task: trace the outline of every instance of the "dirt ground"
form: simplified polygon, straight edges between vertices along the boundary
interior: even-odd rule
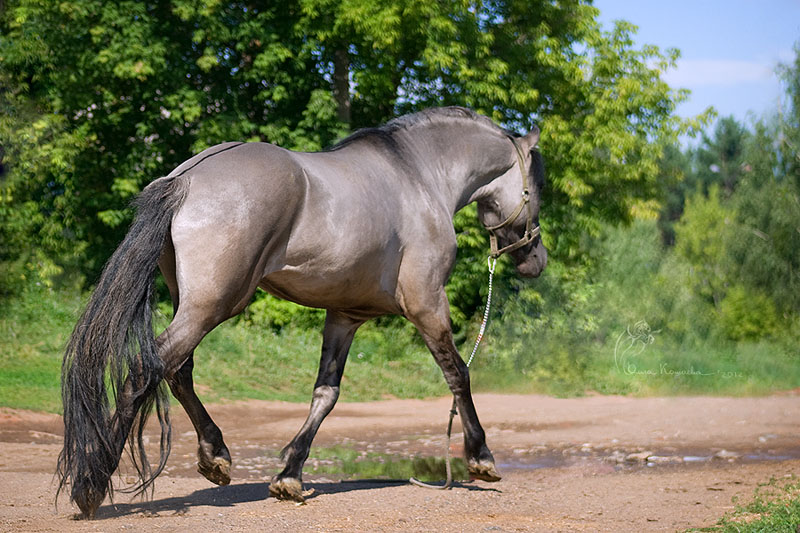
[[[711,525],[733,507],[732,496],[748,498],[758,484],[777,476],[800,475],[800,396],[796,392],[757,398],[634,398],[607,396],[561,399],[531,395],[480,394],[474,399],[503,478],[499,483],[465,482],[448,491],[424,490],[399,481],[358,480],[342,482],[334,476],[305,475],[306,487],[316,491],[303,505],[268,498],[268,480],[278,469],[277,453],[303,422],[307,406],[280,402],[251,402],[209,406],[209,411],[221,427],[234,458],[233,482],[227,487],[216,487],[194,471],[195,435],[179,407],[174,408],[174,446],[166,472],[157,480],[153,500],[143,501],[117,492],[114,505],[106,501],[94,521],[73,520],[75,510],[64,497],[55,508],[54,468],[60,445],[61,422],[58,416],[4,409],[0,411],[0,531],[63,532],[144,530],[204,533],[222,531],[601,531],[674,531]],[[450,398],[431,400],[390,400],[377,403],[340,403],[325,422],[314,444],[318,446],[344,446],[364,451],[413,456],[441,456]],[[455,436],[452,451],[459,454],[461,434]]]

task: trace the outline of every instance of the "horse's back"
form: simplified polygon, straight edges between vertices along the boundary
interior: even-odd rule
[[[266,143],[218,144],[178,168],[190,181],[186,200],[173,221],[172,237],[175,249],[178,282],[182,293],[188,289],[214,297],[232,292],[247,295],[258,284],[273,294],[302,304],[317,307],[362,310],[366,315],[400,311],[395,302],[398,273],[405,251],[421,239],[430,257],[433,231],[441,231],[433,215],[441,209],[425,195],[405,170],[377,152],[369,149],[313,153],[292,152]]]

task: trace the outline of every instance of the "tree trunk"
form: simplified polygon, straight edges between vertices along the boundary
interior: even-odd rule
[[[337,48],[334,53],[334,94],[337,104],[337,112],[339,120],[349,126],[351,122],[351,106],[349,88],[349,70],[350,64],[348,52],[346,48]]]

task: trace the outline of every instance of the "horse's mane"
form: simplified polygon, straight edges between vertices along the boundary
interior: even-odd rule
[[[471,110],[457,106],[430,108],[414,113],[395,118],[383,125],[375,127],[362,128],[328,148],[326,151],[334,151],[360,141],[378,141],[396,149],[397,143],[394,135],[399,131],[407,130],[419,125],[432,124],[448,121],[461,120],[470,120],[508,136],[515,137],[519,135],[499,127],[488,118],[478,114]]]

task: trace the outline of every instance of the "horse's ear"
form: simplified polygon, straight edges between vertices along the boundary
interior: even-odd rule
[[[540,129],[535,125],[533,125],[529,133],[524,136],[524,138],[529,149],[533,149],[539,141]]]

